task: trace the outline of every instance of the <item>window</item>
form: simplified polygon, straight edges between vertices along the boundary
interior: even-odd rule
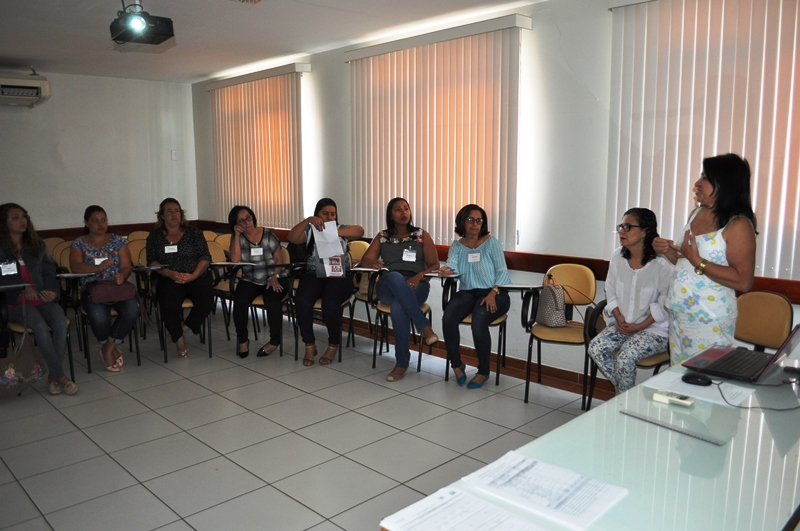
[[[438,42],[432,42],[371,55],[368,51],[350,62],[351,71],[355,222],[363,226],[369,236],[385,227],[385,208],[391,197],[405,197],[411,205],[415,224],[427,230],[437,244],[449,244],[454,237],[455,213],[466,204],[477,203],[487,211],[490,229],[507,249],[512,249],[515,241],[519,60],[519,27],[513,26]],[[506,19],[516,22],[523,18],[515,15]]]
[[[800,12],[797,1],[765,2],[754,0],[661,0],[613,10],[613,49],[607,226],[614,227],[623,211],[636,205],[651,208],[658,216],[661,235],[670,238],[679,237],[692,206],[692,186],[700,174],[702,158],[732,151],[746,157],[751,165],[753,206],[758,222],[756,276],[791,279],[800,279],[800,258],[797,241],[800,200],[800,152],[798,145],[800,106],[795,105],[798,64],[797,50],[800,37]],[[611,235],[606,245],[609,255],[615,244]]]
[[[290,73],[284,73],[287,68],[270,70],[273,76],[264,78],[264,72],[257,75],[258,79],[250,80],[253,75],[245,76],[237,82],[227,81],[211,83],[207,88],[212,91],[213,132],[217,221],[227,221],[228,211],[236,204],[248,205],[256,212],[260,224],[272,227],[292,227],[302,216],[302,179],[300,125],[300,75],[291,64]]]

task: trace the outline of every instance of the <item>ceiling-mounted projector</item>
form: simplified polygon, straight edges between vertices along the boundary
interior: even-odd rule
[[[173,23],[170,18],[153,16],[144,11],[138,0],[126,7],[123,0],[123,10],[117,12],[117,17],[110,25],[111,39],[118,43],[134,43],[158,45],[174,36]]]

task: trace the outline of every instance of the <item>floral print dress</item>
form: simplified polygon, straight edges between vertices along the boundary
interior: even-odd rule
[[[712,280],[705,275],[698,275],[689,261],[679,257],[675,270],[666,304],[671,314],[669,333],[669,340],[672,364],[678,364],[712,346],[724,347],[732,345],[736,319],[738,314],[735,291]],[[701,235],[695,235],[700,257],[711,263],[727,266],[726,243],[723,237],[724,227],[716,231]],[[696,209],[684,228],[684,232],[689,229],[692,221],[700,210]]]

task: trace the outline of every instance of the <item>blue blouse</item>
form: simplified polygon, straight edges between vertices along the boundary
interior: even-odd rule
[[[496,285],[512,284],[507,267],[502,247],[497,239],[491,236],[475,249],[468,248],[457,240],[453,241],[448,253],[447,266],[454,270],[462,276],[459,277],[460,289],[466,290],[491,288]]]

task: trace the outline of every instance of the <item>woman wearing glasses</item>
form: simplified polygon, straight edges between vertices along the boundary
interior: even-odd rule
[[[471,389],[479,388],[489,379],[491,346],[489,326],[494,320],[508,312],[510,305],[509,293],[500,290],[498,286],[511,283],[501,243],[489,233],[486,213],[479,205],[468,204],[459,211],[455,219],[455,232],[461,237],[451,243],[446,266],[440,269],[440,277],[455,273],[459,274],[459,290],[448,303],[443,315],[443,327],[448,357],[459,387],[466,383],[466,365],[461,361],[459,324],[467,315],[472,314],[471,328],[478,360],[478,372],[466,386]]]
[[[735,291],[749,292],[754,280],[756,241],[756,222],[751,203],[750,183],[751,173],[748,162],[735,154],[726,154],[704,159],[702,165],[703,170],[694,187],[695,199],[699,206],[691,213],[682,238],[677,243],[658,237],[654,242],[654,248],[676,266],[667,302],[671,314],[669,340],[673,365],[681,362],[712,346],[723,347],[732,345],[737,312]]]
[[[644,208],[632,208],[625,212],[621,223],[617,228],[620,245],[612,254],[605,283],[607,327],[591,341],[588,352],[602,373],[613,385],[618,395],[635,385],[637,362],[645,357],[666,351],[668,341],[668,313],[664,305],[673,271],[672,265],[665,259],[657,255],[653,247],[653,242],[658,236],[657,218],[651,210]]]
[[[378,298],[384,303],[391,305],[391,316],[395,339],[396,367],[385,377],[389,382],[399,381],[406,373],[410,359],[409,345],[411,320],[420,331],[427,345],[433,345],[439,340],[419,306],[428,298],[430,287],[425,274],[439,268],[438,254],[432,239],[426,231],[414,226],[410,206],[406,200],[398,197],[388,203],[386,213],[387,228],[376,236],[362,258],[362,267],[385,268],[390,271],[382,275],[376,286]]]
[[[237,335],[238,355],[242,358],[249,356],[248,319],[248,311],[254,299],[259,295],[263,297],[270,333],[270,340],[259,349],[257,356],[261,357],[269,355],[277,349],[281,341],[282,315],[282,302],[288,288],[288,278],[280,266],[283,262],[280,241],[273,231],[267,228],[258,226],[255,214],[248,206],[236,205],[229,213],[228,219],[232,234],[229,253],[232,262],[248,262],[256,265],[247,265],[243,267],[241,280],[236,285],[233,304],[233,318]]]

